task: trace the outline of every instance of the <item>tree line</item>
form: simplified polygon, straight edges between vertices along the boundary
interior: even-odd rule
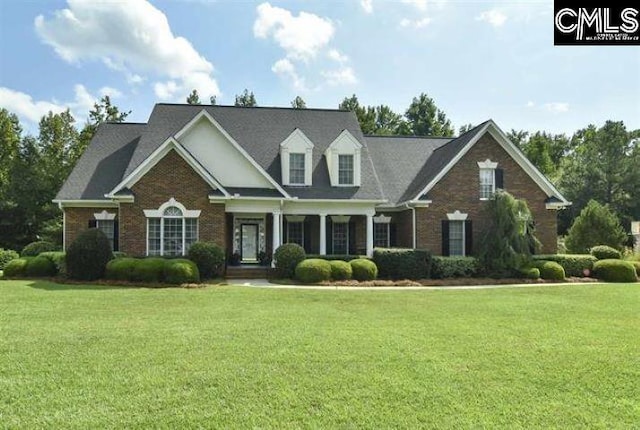
[[[106,122],[120,122],[125,120],[131,111],[121,111],[106,95],[90,110],[87,122],[79,128],[69,110],[55,114],[50,112],[40,120],[36,137],[24,133],[17,116],[4,108],[0,110],[0,248],[20,249],[26,244],[38,239],[46,239],[60,244],[62,240],[62,217],[60,211],[52,201],[92,138],[99,124]],[[623,122],[608,120],[600,127],[591,124],[568,135],[539,131],[511,130],[507,135],[523,152],[539,170],[550,178],[573,205],[559,214],[559,234],[565,234],[578,214],[592,199],[606,206],[620,219],[627,230],[631,221],[640,219],[640,130],[628,130]],[[394,112],[388,105],[368,106],[362,105],[355,94],[345,97],[337,108],[354,112],[364,134],[381,135],[453,136],[456,130],[446,115],[427,94],[423,93],[413,98],[403,113]],[[245,107],[259,106],[254,93],[246,89],[235,97],[235,105]],[[291,108],[306,109],[308,104],[298,95],[291,103]],[[197,91],[193,90],[185,100],[190,104],[202,104]],[[457,130],[461,134],[473,128],[473,124],[465,124]],[[212,97],[209,104],[216,104],[216,98]]]

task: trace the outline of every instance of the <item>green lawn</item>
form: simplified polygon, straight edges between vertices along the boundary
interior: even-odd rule
[[[469,428],[593,427],[626,429],[640,424],[640,284],[543,287],[465,291],[309,291],[214,287],[202,289],[151,289],[65,286],[39,281],[0,281],[0,424],[8,428],[176,428],[193,427],[238,428]]]

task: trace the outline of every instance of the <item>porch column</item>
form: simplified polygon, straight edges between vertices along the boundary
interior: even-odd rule
[[[373,257],[373,215],[367,214],[366,217],[366,253],[367,257]]]
[[[322,214],[319,214],[320,218],[320,242],[319,240],[320,246],[320,255],[326,255],[326,216],[328,216],[324,213],[320,213]]]
[[[273,219],[272,238],[272,252],[276,253],[275,252],[280,245],[280,235],[281,215],[281,211],[273,211],[272,215]]]

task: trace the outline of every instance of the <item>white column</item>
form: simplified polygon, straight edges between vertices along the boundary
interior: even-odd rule
[[[366,217],[366,253],[367,257],[373,257],[373,215],[368,214]]]
[[[320,219],[320,255],[326,255],[326,218],[327,214],[322,213],[320,215],[319,213]]]
[[[280,245],[280,235],[281,215],[281,211],[274,211],[272,215],[273,216],[272,239],[272,251],[274,254]],[[272,266],[274,266],[274,262],[272,260]]]

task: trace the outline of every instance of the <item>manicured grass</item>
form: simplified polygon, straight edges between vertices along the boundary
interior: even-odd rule
[[[579,427],[630,428],[640,423],[640,284],[539,287],[466,291],[311,291],[221,287],[186,290],[67,286],[38,281],[0,281],[0,423],[7,428],[301,428],[520,428]]]

